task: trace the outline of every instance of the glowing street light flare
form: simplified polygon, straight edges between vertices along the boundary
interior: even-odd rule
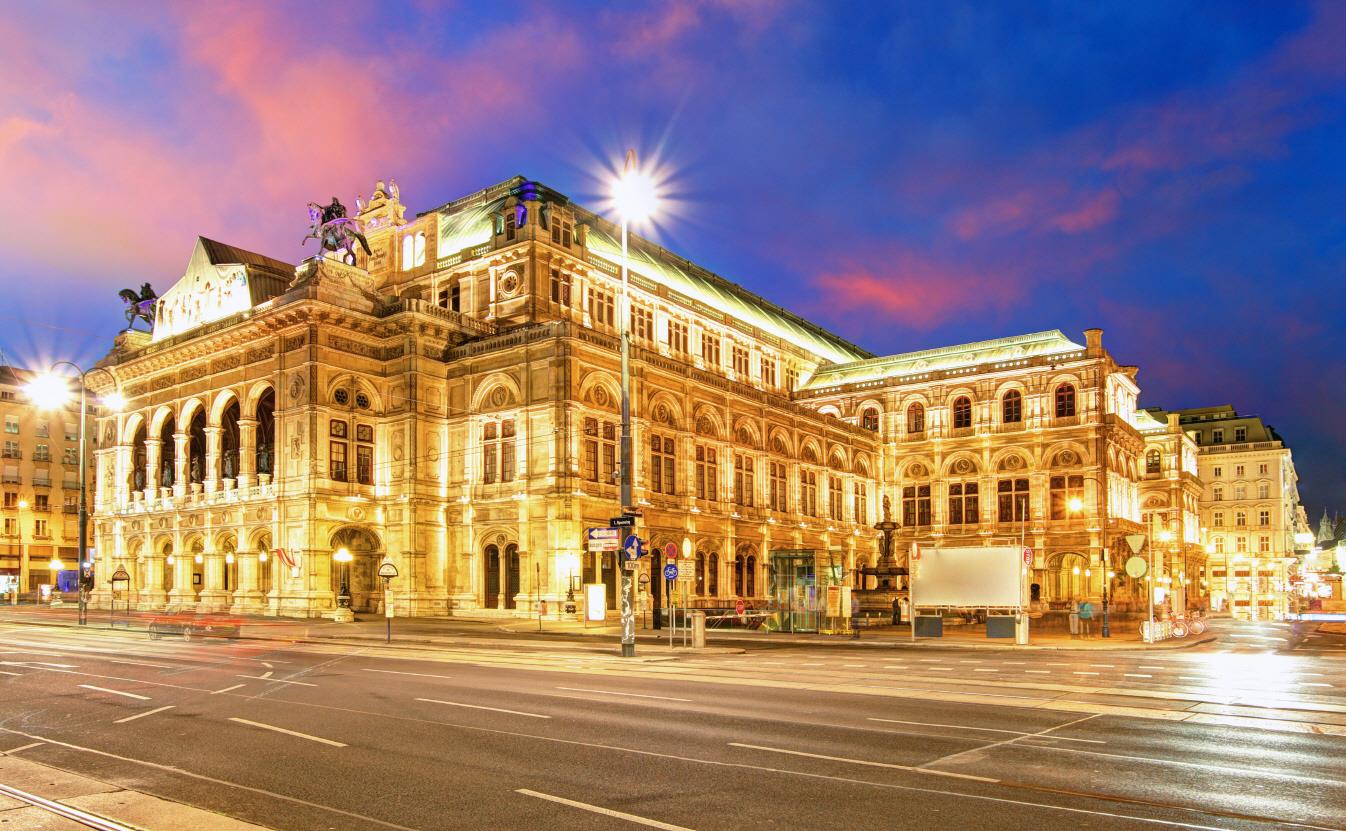
[[[611,193],[615,209],[623,222],[639,224],[647,221],[654,213],[659,202],[658,188],[651,174],[637,165],[634,150],[628,150],[622,174],[613,181]]]
[[[60,409],[70,403],[73,397],[67,379],[47,371],[36,376],[24,386],[25,395],[39,408],[45,410]]]
[[[101,397],[100,401],[104,408],[111,412],[116,413],[122,412],[127,407],[127,399],[119,392],[115,391]]]
[[[1068,510],[1073,513],[1078,513],[1082,511],[1084,506],[1083,500],[1079,497],[1071,497],[1068,501]]]

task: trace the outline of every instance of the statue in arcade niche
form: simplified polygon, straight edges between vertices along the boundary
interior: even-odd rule
[[[128,288],[121,291],[119,295],[126,305],[127,331],[133,330],[136,320],[143,320],[151,329],[154,324],[154,309],[158,298],[150,283],[145,282],[138,293],[133,289]]]
[[[326,252],[336,253],[341,261],[349,265],[356,265],[355,245],[357,241],[367,256],[371,254],[371,250],[365,237],[360,222],[347,216],[347,208],[334,196],[331,203],[325,206],[310,202],[308,208],[310,220],[313,224],[308,235],[302,240],[301,245],[311,238],[317,240],[320,247],[320,258]]]

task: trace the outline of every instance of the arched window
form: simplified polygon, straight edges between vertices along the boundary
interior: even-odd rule
[[[740,556],[734,560],[734,595],[740,597],[744,595],[744,559]]]
[[[756,565],[757,561],[755,555],[747,557],[745,569],[746,573],[746,591],[745,596],[752,597],[756,596],[755,585]]]
[[[1073,417],[1076,413],[1076,393],[1073,385],[1066,383],[1057,387],[1055,394],[1055,413],[1057,418]]]
[[[709,597],[718,597],[718,553],[712,552],[709,556],[707,569],[708,575],[707,585]]]
[[[962,396],[953,401],[952,412],[952,427],[955,429],[970,428],[972,424],[972,405],[970,400],[967,396]]]
[[[1002,422],[1007,424],[1021,422],[1023,417],[1022,398],[1022,394],[1016,390],[1011,390],[1006,392],[1002,399]]]
[[[1158,449],[1150,449],[1146,455],[1146,473],[1157,473],[1161,471],[1161,456]]]
[[[925,413],[923,405],[919,403],[915,403],[910,405],[907,411],[907,433],[922,433],[925,428]]]
[[[696,555],[696,575],[695,579],[696,583],[696,595],[705,595],[706,579],[705,571],[706,561],[705,553],[698,551]]]
[[[871,431],[878,432],[880,425],[880,418],[879,409],[870,406],[863,411],[861,423],[863,428]]]

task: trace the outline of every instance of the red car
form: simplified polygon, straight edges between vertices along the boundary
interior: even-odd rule
[[[184,612],[156,615],[149,623],[148,632],[152,640],[168,635],[179,635],[185,640],[196,638],[237,638],[240,634],[242,621],[238,618],[218,613],[205,613]]]

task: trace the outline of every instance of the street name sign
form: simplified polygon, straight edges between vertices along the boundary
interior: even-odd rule
[[[609,527],[614,528],[633,528],[636,523],[636,516],[627,514],[619,517],[610,518],[609,523]]]

